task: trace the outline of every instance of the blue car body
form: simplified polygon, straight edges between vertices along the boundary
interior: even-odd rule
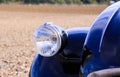
[[[62,53],[61,53],[52,57],[44,57],[38,54],[37,53],[31,67],[30,74],[31,77],[79,77],[79,72],[81,61],[82,48],[87,34],[89,30],[89,28],[79,28],[81,29],[75,28],[77,29],[70,29],[65,31],[69,34],[68,35],[67,44],[63,50],[60,52],[64,52]],[[78,42],[79,40],[79,44]]]
[[[82,77],[82,75],[85,77],[86,77],[92,72],[105,69],[112,68],[119,68],[120,66],[120,60],[119,62],[120,56],[120,2],[118,2],[114,4],[105,9],[98,17],[92,25],[92,27],[90,28],[71,29],[65,31],[69,34],[68,35],[66,45],[61,51],[60,53],[52,57],[44,57],[38,54],[36,54],[35,58],[32,64],[30,72],[30,77]]]
[[[120,42],[119,44],[120,38],[119,40],[120,34],[120,2],[117,3],[112,5],[103,11],[96,20],[93,24],[90,31],[87,36],[84,44],[84,47],[88,49],[91,54],[91,58],[88,59],[86,63],[85,62],[82,68],[83,74],[86,76],[91,72],[104,69],[111,68],[115,68],[120,67],[120,61],[119,63],[120,55]]]

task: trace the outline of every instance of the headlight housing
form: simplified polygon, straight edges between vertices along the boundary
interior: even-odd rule
[[[50,57],[55,55],[61,48],[62,47],[62,43],[65,39],[67,34],[66,33],[63,29],[51,23],[45,23],[45,24],[38,28],[35,32],[35,37],[34,35],[35,39],[35,42],[36,48],[39,54],[46,57]]]

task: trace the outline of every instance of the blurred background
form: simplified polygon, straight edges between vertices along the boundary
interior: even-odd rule
[[[93,4],[99,3],[97,4],[102,4],[109,3],[107,4],[112,3],[113,3],[117,1],[120,1],[118,0],[0,0],[0,3],[14,3],[27,4],[31,3],[32,4],[46,4],[44,3],[51,4],[92,4],[95,3]]]
[[[60,26],[65,29],[77,27],[80,27],[91,26],[94,21],[97,17],[105,8],[114,3],[118,1],[119,0],[0,0],[0,77],[28,77],[29,75],[29,70],[32,62],[36,53],[36,50],[34,46],[34,42],[33,38],[35,29],[39,28],[38,27],[46,22],[52,22],[55,24]]]

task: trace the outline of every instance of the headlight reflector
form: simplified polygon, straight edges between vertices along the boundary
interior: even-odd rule
[[[61,29],[57,27],[57,26],[50,23],[46,23],[43,25],[35,31],[35,42],[36,48],[39,54],[43,56],[48,57],[55,55],[59,50],[61,48],[62,38],[61,40],[62,34],[62,33]]]

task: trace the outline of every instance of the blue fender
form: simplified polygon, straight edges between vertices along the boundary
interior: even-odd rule
[[[89,73],[103,69],[112,68],[120,67],[120,60],[119,62],[120,58],[120,2],[118,2],[114,4],[105,9],[98,17],[93,24],[90,31],[89,32],[86,38],[84,45],[85,51],[84,49],[83,53],[86,52],[90,52],[89,57],[90,58],[86,60],[88,61],[83,61],[84,63],[81,69],[82,69],[82,71],[85,77],[87,77],[87,76]]]
[[[55,56],[53,57],[45,58],[47,57],[42,57],[41,55],[37,54],[36,55],[32,64],[30,71],[30,77],[64,77],[63,71],[61,66],[59,62]]]

